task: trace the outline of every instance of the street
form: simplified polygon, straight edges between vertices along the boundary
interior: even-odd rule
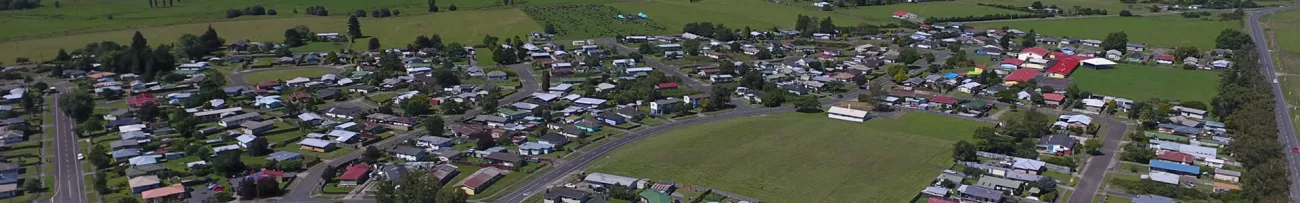
[[[78,139],[73,130],[75,121],[66,115],[60,107],[58,99],[68,89],[60,87],[58,92],[49,99],[53,99],[53,106],[49,108],[54,117],[55,145],[54,149],[55,175],[55,185],[53,189],[54,195],[50,201],[55,203],[74,202],[90,202],[86,197],[86,190],[89,189],[86,185],[83,176],[83,171],[76,156],[80,152],[78,144]]]
[[[1276,12],[1283,11],[1292,10],[1300,7],[1293,6],[1288,7],[1269,9],[1250,13],[1248,17],[1251,35],[1258,53],[1261,70],[1264,74],[1266,80],[1277,79],[1276,69],[1269,50],[1267,38],[1259,20],[1263,16],[1272,14]],[[1294,147],[1299,146],[1292,120],[1289,114],[1288,102],[1286,100],[1284,92],[1279,83],[1273,82],[1271,86],[1273,92],[1275,109],[1276,124],[1278,128],[1279,143],[1285,146],[1289,146]],[[1286,154],[1291,175],[1289,176],[1291,184],[1290,191],[1292,202],[1300,202],[1300,154],[1288,152],[1288,148],[1284,147],[1282,153]]]

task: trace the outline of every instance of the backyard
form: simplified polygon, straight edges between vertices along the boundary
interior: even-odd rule
[[[724,120],[686,128],[650,138],[617,150],[597,162],[591,171],[658,180],[667,180],[716,188],[772,202],[905,202],[925,186],[937,173],[951,165],[950,150],[952,143],[957,140],[968,139],[975,128],[986,125],[972,121],[960,120],[929,114],[907,114],[898,119],[880,118],[863,123],[856,123],[825,118],[825,114],[786,113],[782,114]]]
[[[1114,69],[1096,70],[1084,68],[1080,69],[1073,74],[1072,78],[1080,90],[1087,91],[1097,94],[1131,99],[1135,101],[1147,101],[1152,98],[1173,99],[1185,101],[1197,101],[1209,103],[1212,97],[1217,95],[1219,79],[1218,72],[1198,70],[1187,70],[1179,68],[1172,68],[1127,64],[1120,64]]]
[[[1232,28],[1239,28],[1240,24],[1236,21],[1225,21],[1194,19],[1184,18],[1177,15],[1154,17],[1106,17],[1053,20],[1019,21],[1009,21],[982,23],[975,23],[970,26],[981,28],[999,28],[1006,26],[1025,31],[1033,30],[1040,34],[1057,37],[1069,37],[1102,40],[1110,33],[1124,31],[1127,35],[1130,43],[1137,43],[1160,47],[1185,46],[1194,46],[1204,49],[1214,48],[1216,38],[1222,30]]]

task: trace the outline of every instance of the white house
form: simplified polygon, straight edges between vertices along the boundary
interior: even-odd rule
[[[842,120],[859,122],[863,122],[869,118],[868,111],[858,110],[837,106],[833,106],[827,111],[829,118]]]

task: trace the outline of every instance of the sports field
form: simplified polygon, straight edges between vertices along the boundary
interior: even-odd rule
[[[148,39],[151,45],[173,42],[182,35],[188,33],[199,35],[210,25],[224,38],[229,42],[246,39],[256,41],[283,42],[284,30],[299,25],[304,25],[319,33],[329,32],[346,33],[346,17],[297,17],[239,21],[175,25],[83,34],[6,42],[0,43],[0,61],[12,62],[15,57],[29,57],[33,60],[39,61],[51,59],[59,48],[74,49],[79,48],[90,42],[107,41],[116,41],[121,44],[128,44],[133,33],[138,30]],[[498,36],[522,36],[542,28],[517,9],[494,9],[470,12],[451,12],[388,18],[362,18],[361,25],[364,35],[378,37],[384,47],[403,47],[414,41],[416,35],[440,34],[445,42],[459,42],[467,44],[478,44],[486,33]],[[359,48],[363,49],[367,39],[359,39]]]
[[[599,160],[590,171],[676,182],[715,188],[757,198],[766,202],[905,202],[911,198],[942,170],[952,165],[950,147],[954,141],[969,138],[974,129],[985,124],[929,114],[907,114],[899,119],[881,118],[859,123],[829,119],[822,114],[786,113],[765,116],[731,119],[694,126],[655,136],[624,147]]]
[[[1107,17],[1055,20],[1015,21],[970,24],[976,28],[993,27],[999,28],[1005,26],[1026,31],[1033,30],[1040,34],[1059,37],[1089,38],[1100,40],[1104,39],[1109,33],[1123,31],[1127,34],[1130,43],[1139,43],[1161,47],[1184,46],[1195,46],[1202,49],[1208,49],[1214,47],[1216,38],[1222,30],[1230,28],[1240,28],[1238,21],[1216,21],[1184,18],[1177,15],[1149,17]]]
[[[835,12],[865,18],[876,24],[895,23],[900,20],[892,18],[893,11],[905,11],[916,14],[922,18],[935,17],[981,16],[992,14],[1002,14],[1025,13],[1025,12],[982,6],[969,2],[950,1],[950,2],[905,3],[892,5],[859,7],[853,8],[842,8],[834,10]]]
[[[1095,94],[1099,94],[1132,99],[1136,101],[1146,101],[1152,98],[1174,99],[1186,101],[1197,101],[1209,103],[1212,97],[1216,95],[1218,91],[1219,77],[1217,72],[1198,70],[1187,70],[1179,68],[1161,67],[1127,64],[1120,64],[1115,69],[1097,70],[1082,68],[1076,71],[1071,77],[1081,90],[1090,91]]]

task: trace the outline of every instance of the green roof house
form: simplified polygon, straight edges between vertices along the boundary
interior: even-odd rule
[[[644,190],[640,193],[641,199],[640,203],[672,203],[672,200],[670,196],[664,193],[652,190]]]

